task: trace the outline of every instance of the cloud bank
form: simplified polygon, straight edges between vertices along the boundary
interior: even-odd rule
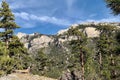
[[[90,19],[77,21],[77,23],[92,22],[99,22],[97,23],[102,22],[120,22],[120,17],[114,17],[112,16],[110,17],[99,19]]]
[[[20,18],[22,22],[22,20],[25,20],[25,21],[38,21],[38,22],[46,22],[46,23],[51,23],[51,24],[60,25],[60,26],[68,26],[72,24],[69,20],[66,20],[66,19],[60,19],[55,17],[49,17],[49,16],[36,16],[37,15],[30,14],[25,12],[20,12],[20,13],[16,12],[14,14],[16,16],[16,18]],[[28,25],[28,23],[25,23],[26,24],[26,26],[30,26],[30,25]],[[29,27],[27,27],[28,29]],[[25,25],[24,25],[25,26]],[[34,26],[33,26],[34,27]],[[30,28],[31,28],[31,27]]]

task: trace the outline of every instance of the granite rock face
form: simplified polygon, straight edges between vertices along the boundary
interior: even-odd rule
[[[86,33],[89,39],[91,36],[91,38],[94,37],[99,37],[99,33],[100,35],[99,31],[96,31],[96,28],[91,27],[87,27],[85,30]]]
[[[51,47],[49,46],[53,44],[59,47],[61,47],[65,49],[66,49],[68,48],[64,46],[64,42],[67,42],[68,40],[77,39],[73,36],[70,36],[68,39],[67,36],[64,34],[72,27],[74,28],[79,26],[81,24],[73,24],[75,25],[70,25],[72,26],[67,29],[62,30],[58,31],[59,32],[55,35],[47,35],[36,33],[31,34],[19,33],[17,35],[21,41],[23,44],[24,42],[24,46],[28,49],[30,53],[34,53],[34,52],[38,51],[38,49],[42,48]],[[85,28],[84,31],[84,32],[88,37],[89,38],[99,37],[99,33],[100,35],[99,31],[96,31],[96,28],[92,26],[89,26]],[[120,23],[99,23],[92,22],[88,23],[84,23],[81,25],[92,25],[105,24],[109,24],[114,25],[120,27]]]
[[[51,42],[53,42],[53,37],[51,36],[40,34],[39,33],[27,34],[23,36],[23,34],[22,33],[18,33],[17,35],[20,39],[21,42],[25,44],[24,45],[29,51],[31,53],[41,48],[48,47]],[[21,36],[22,36],[22,37],[21,38]]]

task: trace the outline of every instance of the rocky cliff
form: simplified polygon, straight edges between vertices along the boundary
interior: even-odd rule
[[[93,26],[91,25],[105,24],[109,24],[114,25],[120,27],[120,23],[100,23],[90,22],[88,23],[78,24],[70,25],[72,26],[67,29],[58,31],[59,32],[55,35],[46,35],[37,33],[29,34],[22,33],[18,33],[17,35],[20,39],[22,43],[23,42],[25,47],[29,50],[30,53],[35,53],[38,49],[43,48],[47,48],[47,49],[49,48],[50,50],[52,44],[53,45],[64,49],[67,50],[67,47],[65,47],[64,42],[66,42],[68,40],[66,36],[63,34],[65,33],[72,27],[74,28],[79,26],[80,25],[88,26],[84,29],[84,34],[85,32],[89,39],[90,38],[97,37],[99,36],[99,32],[95,30],[97,29]],[[70,40],[75,37],[69,37],[69,41]]]

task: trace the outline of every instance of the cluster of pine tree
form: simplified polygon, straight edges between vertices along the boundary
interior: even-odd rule
[[[81,75],[81,79],[84,80],[113,80],[120,79],[120,58],[119,60],[120,54],[120,46],[119,42],[120,38],[119,35],[120,37],[119,31],[120,33],[120,28],[119,28],[116,26],[111,25],[107,24],[101,24],[97,25],[80,25],[76,28],[73,28],[69,29],[67,35],[69,36],[73,36],[77,38],[71,41],[70,42],[71,47],[72,45],[72,50],[71,55],[73,55],[74,56],[70,57],[70,62],[69,62],[70,64],[72,60],[72,66],[70,65],[67,67],[72,70],[74,70],[71,68],[74,68],[78,70],[76,71],[80,71]],[[100,32],[100,33],[99,37],[93,38],[88,38],[86,34],[83,32],[86,27],[88,27],[89,26],[93,26],[97,29],[96,30]]]
[[[76,71],[81,71],[81,80],[119,80],[120,78],[120,43],[120,28],[116,26],[108,24],[101,24],[97,25],[80,25],[76,28],[73,28],[69,29],[67,35],[70,36],[74,36],[77,38],[74,40],[70,41],[70,45],[72,46],[72,51],[69,64],[72,60],[72,65],[69,65],[68,68],[74,68],[78,70]],[[120,0],[106,0],[107,4],[107,6],[111,8],[113,10],[113,14],[118,15],[120,14]],[[93,39],[87,38],[87,35],[83,32],[86,27],[90,27],[88,26],[94,26],[100,33],[99,37],[97,37]]]
[[[12,70],[19,69],[27,68],[29,66],[28,63],[28,62],[30,58],[28,56],[27,49],[23,47],[25,46],[20,42],[20,41],[17,36],[14,35],[14,30],[20,27],[15,23],[15,19],[14,16],[9,8],[9,6],[5,0],[3,2],[2,0],[0,11],[0,29],[4,31],[1,31],[0,34],[0,75],[7,74],[12,72]]]
[[[0,33],[0,75],[8,74],[12,72],[13,70],[18,69],[22,69],[26,68],[32,64],[32,67],[31,72],[35,74],[45,75],[51,77],[58,78],[62,72],[63,71],[68,69],[71,71],[75,71],[79,72],[81,76],[81,80],[119,80],[120,78],[120,32],[120,28],[116,27],[117,26],[107,24],[91,25],[79,25],[78,27],[69,29],[66,35],[69,37],[74,36],[75,39],[74,39],[69,42],[64,43],[70,46],[71,52],[68,54],[63,51],[61,51],[62,49],[51,46],[52,49],[50,54],[45,54],[42,48],[36,55],[32,56],[32,59],[30,58],[26,48],[24,48],[24,46],[20,41],[17,36],[14,35],[14,30],[20,27],[15,23],[15,19],[14,16],[9,8],[9,5],[5,2],[7,1],[2,1],[1,7],[0,10],[0,29],[4,30]],[[120,4],[120,0],[106,0],[108,4],[108,5],[113,11],[116,15],[120,14]],[[99,37],[93,38],[88,38],[86,33],[84,32],[86,27],[90,27],[88,26],[94,26],[100,33]],[[57,54],[52,54],[55,53]]]
[[[44,75],[55,78],[58,78],[62,72],[68,69],[72,72],[74,71],[78,72],[78,75],[80,75],[81,80],[119,80],[120,78],[120,58],[119,60],[120,54],[120,28],[119,28],[116,26],[108,24],[101,24],[97,25],[80,25],[75,28],[72,28],[68,30],[67,36],[69,37],[74,36],[75,40],[74,38],[72,41],[64,43],[68,45],[69,43],[69,48],[71,49],[71,53],[66,53],[62,52],[60,48],[58,50],[57,47],[53,47],[52,51],[51,51],[50,55],[48,54],[43,53],[43,52],[41,49],[38,53],[34,60],[34,68],[33,73],[37,74]],[[97,31],[101,32],[100,33],[99,37],[93,38],[88,38],[85,32],[84,32],[86,27],[91,27],[89,26],[95,27]],[[108,7],[110,7],[112,9],[114,14],[117,15],[120,13],[119,8],[119,2],[120,0],[106,0],[108,3]],[[80,80],[77,78],[73,78],[73,80]],[[52,49],[52,46],[51,47]]]

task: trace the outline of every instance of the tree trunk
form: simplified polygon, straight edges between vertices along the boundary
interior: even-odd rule
[[[103,54],[99,53],[99,63],[101,67],[102,61],[102,55]]]
[[[115,66],[115,62],[113,58],[113,54],[109,55],[111,56],[111,65],[114,66]],[[116,72],[115,70],[112,70],[111,75],[113,77],[115,77],[117,73]]]
[[[6,34],[5,37],[5,44],[7,49],[8,49],[9,39],[8,38],[8,34]],[[7,30],[9,29],[5,29],[5,32],[9,31]]]
[[[7,38],[5,42],[6,43],[6,47],[8,50],[8,46],[9,42]]]
[[[81,55],[81,66],[82,76],[82,80],[84,80],[84,56],[82,52]]]
[[[111,64],[114,65],[115,63],[115,62],[113,58],[113,54],[111,54]]]
[[[100,64],[99,68],[100,72],[100,77],[102,74],[102,70],[101,72],[102,68],[102,55],[103,54],[99,53],[99,64]]]

